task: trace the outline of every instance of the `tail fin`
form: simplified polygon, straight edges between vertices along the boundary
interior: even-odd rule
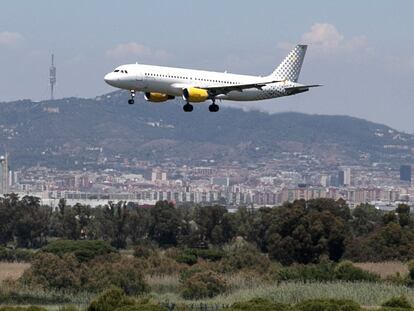
[[[277,80],[288,80],[293,82],[297,82],[298,80],[301,69],[306,52],[307,48],[307,45],[297,45],[288,55],[276,69],[271,75],[273,77]]]

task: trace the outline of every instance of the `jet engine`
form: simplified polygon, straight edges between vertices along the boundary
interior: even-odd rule
[[[183,90],[183,99],[189,102],[202,102],[206,101],[209,97],[209,95],[207,91],[203,89],[197,88],[187,88]]]
[[[164,102],[168,100],[174,99],[176,97],[167,94],[161,93],[150,92],[146,92],[144,95],[144,98],[148,101],[156,103]]]

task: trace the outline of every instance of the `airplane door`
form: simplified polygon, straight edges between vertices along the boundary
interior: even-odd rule
[[[138,70],[136,74],[136,78],[135,83],[137,89],[140,89],[145,90],[147,88],[147,84],[143,73],[141,70]]]

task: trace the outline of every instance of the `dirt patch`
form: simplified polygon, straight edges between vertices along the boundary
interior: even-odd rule
[[[7,279],[11,279],[16,280],[22,275],[24,271],[30,267],[30,263],[16,263],[0,262],[0,283],[5,280]]]
[[[408,275],[408,268],[406,264],[402,262],[384,262],[376,263],[368,262],[366,263],[355,263],[354,265],[364,270],[374,273],[378,274],[380,277],[384,279],[390,276],[394,276],[398,274],[403,277],[407,275]]]

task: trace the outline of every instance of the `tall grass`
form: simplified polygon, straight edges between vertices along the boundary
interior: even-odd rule
[[[39,289],[29,288],[17,288],[19,289],[9,288],[7,285],[3,284],[0,287],[0,304],[14,304],[18,305],[27,304],[43,305],[60,304],[67,304],[86,305],[92,300],[95,295],[87,292],[73,293],[62,291],[55,291]]]
[[[386,300],[394,296],[404,295],[408,297],[411,302],[414,302],[414,289],[403,286],[394,285],[386,283],[358,282],[338,282],[324,283],[318,282],[306,283],[288,282],[286,283],[274,284],[256,283],[244,288],[240,287],[227,294],[223,294],[210,299],[206,299],[202,301],[186,301],[175,293],[153,293],[154,297],[161,302],[169,301],[177,303],[183,303],[188,304],[195,303],[228,304],[232,304],[239,301],[246,301],[257,297],[270,299],[271,301],[293,304],[308,299],[326,298],[345,299],[349,299],[365,306],[378,306]]]

